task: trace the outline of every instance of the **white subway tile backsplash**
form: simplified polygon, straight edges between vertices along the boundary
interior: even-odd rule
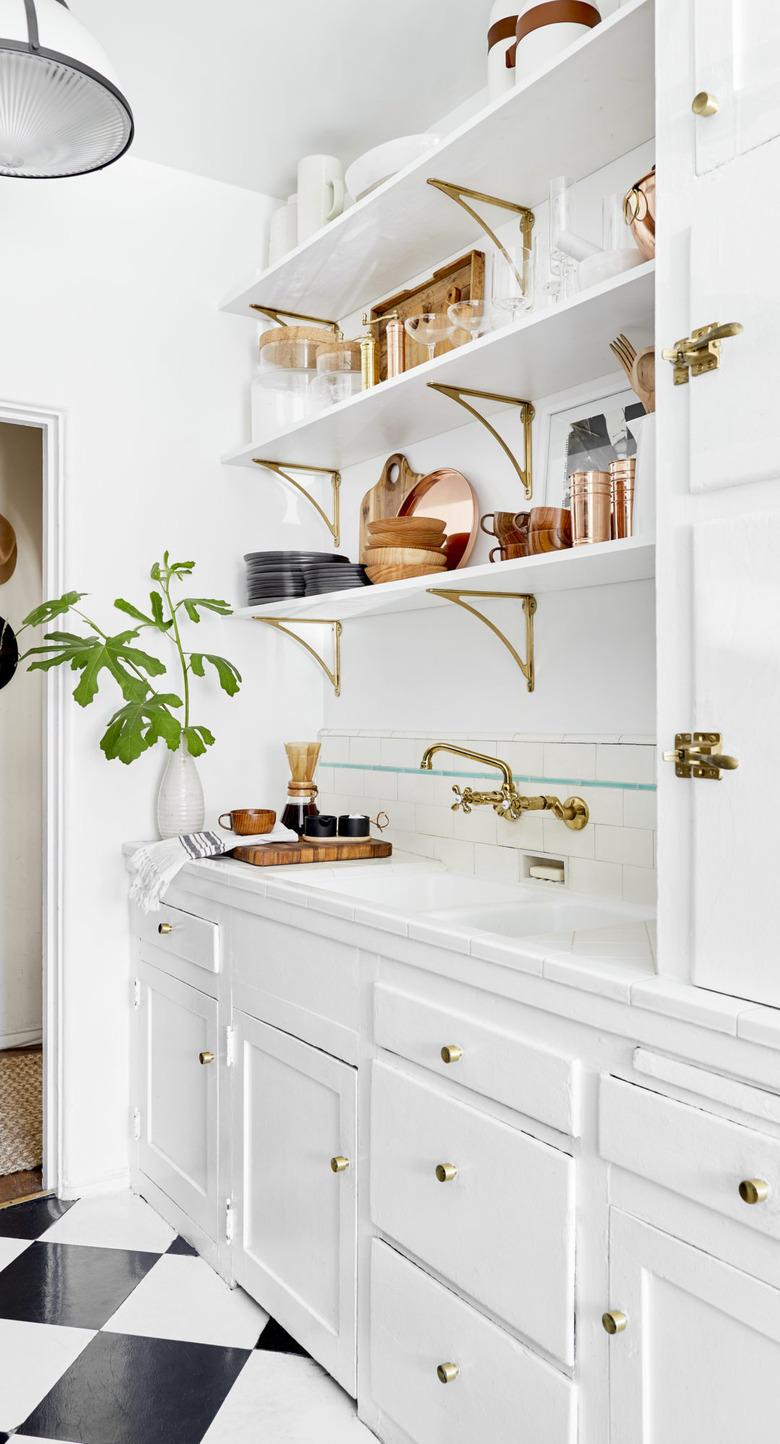
[[[595,856],[599,860],[623,863],[639,868],[653,868],[653,832],[646,829],[606,826],[595,824]]]
[[[322,765],[319,778],[321,811],[389,813],[392,822],[386,835],[398,852],[435,859],[449,869],[514,883],[524,877],[524,852],[564,859],[571,889],[594,896],[652,905],[655,897],[654,851],[656,816],[655,774],[656,750],[653,738],[610,735],[435,733],[423,730],[387,733],[356,729],[323,731]],[[439,738],[508,762],[523,793],[581,794],[590,809],[590,824],[579,833],[569,830],[549,814],[527,813],[515,823],[499,818],[488,805],[467,814],[451,811],[453,782],[488,791],[493,783],[482,779],[488,767],[445,752],[434,759],[434,772],[423,772],[419,765],[424,749]],[[456,773],[452,778],[433,775],[442,771]]]
[[[476,843],[474,848],[475,860],[475,873],[479,877],[497,882],[516,883],[520,881],[519,855],[514,849],[501,848],[494,845]]]
[[[544,744],[544,775],[548,777],[580,779],[596,779],[596,755],[597,749],[595,744],[579,744],[566,742]]]
[[[596,776],[600,779],[633,783],[655,783],[656,751],[655,746],[620,744],[600,746],[597,751],[597,769]]]

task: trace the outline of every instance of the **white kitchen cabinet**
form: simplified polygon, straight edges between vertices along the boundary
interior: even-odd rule
[[[611,1415],[610,1444],[733,1444],[739,1440],[770,1440],[777,1436],[777,1380],[780,1367],[780,1291],[692,1246],[613,1208],[610,1231],[610,1309],[625,1326],[611,1337],[609,1346]]]
[[[135,1113],[137,1138],[137,1163],[139,1170],[212,1239],[217,1238],[219,1170],[219,1048],[217,1000],[140,959],[136,968],[136,1002]]]
[[[234,1091],[235,1206],[234,1277],[354,1396],[356,1387],[356,1302],[357,1197],[356,1070],[324,1052],[243,1013],[237,1013],[235,1042],[237,1074]]]

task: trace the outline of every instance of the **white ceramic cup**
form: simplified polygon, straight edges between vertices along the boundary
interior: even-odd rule
[[[300,160],[298,166],[298,199],[297,242],[301,244],[326,224],[343,212],[345,193],[343,166],[337,157],[325,155],[311,155]]]

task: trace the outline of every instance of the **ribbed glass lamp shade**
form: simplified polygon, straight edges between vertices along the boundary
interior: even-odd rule
[[[109,165],[127,151],[133,136],[133,118],[128,104],[106,72],[108,64],[99,47],[59,0],[0,0],[0,175],[28,178],[53,178],[83,174]]]

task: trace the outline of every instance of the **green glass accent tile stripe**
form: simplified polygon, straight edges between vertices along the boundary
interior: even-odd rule
[[[347,771],[367,771],[401,775],[420,775],[446,778],[487,780],[496,783],[496,770],[488,772],[441,769],[424,769],[412,767],[400,767],[383,764],[339,762],[330,761],[326,758],[320,758],[320,766]],[[513,773],[515,782],[528,783],[547,786],[576,787],[592,789],[613,789],[655,793],[658,787],[653,783],[639,783],[605,780],[547,776]]]

